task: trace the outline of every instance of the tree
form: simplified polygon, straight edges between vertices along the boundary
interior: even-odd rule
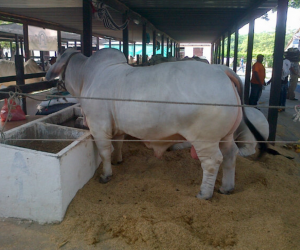
[[[262,33],[255,33],[254,37],[253,54],[253,58],[255,59],[257,54],[262,54],[266,57],[264,57],[264,61],[267,67],[271,67],[273,64],[273,54],[275,38],[275,32],[264,32]],[[244,58],[245,61],[247,57],[248,35],[239,35],[238,56],[237,61],[239,62],[241,57],[245,57]],[[287,44],[293,36],[295,32],[295,30],[288,30],[286,33],[285,42],[285,46],[286,48]],[[230,57],[233,58],[234,56],[234,42],[231,43],[230,53]],[[227,48],[227,40],[225,40],[225,48]],[[231,37],[231,41],[234,41],[233,37]],[[225,54],[227,53],[225,50]]]
[[[8,41],[0,41],[0,48],[2,49],[6,48],[4,49],[9,49],[10,47],[10,42]],[[11,24],[11,22],[3,21],[0,20],[0,25],[7,24]],[[16,48],[16,46],[14,42],[12,45],[12,49],[15,50]],[[0,57],[2,56],[1,54]]]
[[[296,8],[296,9],[300,8],[300,0],[290,0],[289,3],[289,7]]]

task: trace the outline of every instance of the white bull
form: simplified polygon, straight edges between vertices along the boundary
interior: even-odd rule
[[[182,60],[181,58],[181,61],[196,61],[203,62],[209,64],[209,62],[206,58],[202,58],[195,56],[191,58],[186,56],[186,58],[185,56]]]
[[[154,65],[167,62],[175,62],[177,61],[175,57],[164,57],[160,54],[156,54],[158,55],[153,55],[149,61],[149,65]]]
[[[128,64],[123,53],[115,49],[103,49],[88,57],[68,49],[47,72],[46,78],[50,80],[60,75],[65,75],[65,85],[70,94],[75,97],[79,96],[82,109],[86,117],[86,122],[94,138],[103,162],[103,173],[101,177],[103,182],[108,181],[112,175],[111,160],[111,139],[123,139],[124,133],[146,141],[145,143],[149,148],[153,148],[155,155],[159,158],[172,145],[181,140],[190,141],[194,147],[200,160],[203,171],[203,176],[200,193],[196,196],[201,199],[208,199],[212,197],[218,171],[221,164],[223,168],[223,177],[220,192],[229,193],[234,189],[235,169],[235,162],[238,149],[234,142],[233,135],[242,118],[242,108],[235,106],[216,106],[173,104],[166,102],[213,103],[235,105],[241,104],[240,98],[233,82],[241,89],[240,82],[222,69],[204,63],[194,62],[182,62],[166,63],[149,67],[132,67]],[[123,142],[112,142],[116,153],[112,162],[122,161],[121,147]],[[111,99],[140,100],[145,102],[121,101],[111,100]],[[105,98],[110,100],[98,99]]]
[[[15,66],[15,62],[6,60],[0,60],[0,77],[8,76],[12,76],[16,75]],[[38,73],[43,72],[39,67],[36,62],[32,59],[30,59],[24,63],[24,74]],[[39,82],[43,80],[42,76],[38,78],[26,79],[24,84]],[[11,82],[0,83],[0,88],[3,88],[11,85],[15,85],[16,83],[15,81],[11,81]]]

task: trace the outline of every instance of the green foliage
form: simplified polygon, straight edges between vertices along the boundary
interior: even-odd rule
[[[293,8],[297,8],[296,9],[300,8],[300,0],[290,0],[289,2],[289,6]]]
[[[0,48],[4,48],[9,49],[10,47],[10,42],[8,41],[0,41]],[[11,22],[4,21],[0,20],[0,25],[3,24],[11,24]],[[15,43],[13,43],[12,46],[13,49],[17,48],[16,47]]]
[[[261,33],[255,33],[254,37],[253,54],[252,59],[254,63],[256,61],[256,57],[259,53],[264,55],[264,63],[266,67],[272,67],[273,63],[274,42],[275,40],[275,32],[265,32]],[[242,56],[243,58],[244,56],[244,62],[248,61],[247,60],[248,35],[239,35],[238,54],[237,59],[238,65]],[[285,48],[295,32],[295,30],[291,31],[287,31],[285,39]],[[231,37],[230,56],[232,59],[234,56],[234,33]],[[224,43],[225,47],[225,58],[227,55],[227,38]]]

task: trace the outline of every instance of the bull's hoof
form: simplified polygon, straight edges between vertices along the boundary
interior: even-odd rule
[[[228,195],[232,194],[234,190],[234,188],[231,189],[227,191],[222,190],[222,189],[221,187],[218,191],[218,193]]]
[[[201,192],[201,190],[197,195],[196,197],[199,199],[204,200],[208,200],[212,198],[212,195],[203,195]]]
[[[102,175],[101,175],[99,179],[99,182],[103,184],[105,184],[109,182],[111,180],[112,176],[108,176],[106,177]]]

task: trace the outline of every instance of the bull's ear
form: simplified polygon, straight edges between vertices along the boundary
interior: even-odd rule
[[[73,54],[75,50],[73,49],[68,49],[62,54],[60,58],[58,58],[56,62],[52,65],[51,66],[47,72],[45,77],[48,81],[52,80],[57,77],[61,75],[62,74],[69,57]]]
[[[48,81],[52,80],[62,74],[62,72],[63,72],[66,61],[58,61],[52,65],[51,66],[47,72],[45,77]]]

